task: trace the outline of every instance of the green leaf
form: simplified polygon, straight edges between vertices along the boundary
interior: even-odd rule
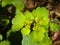
[[[60,30],[60,26],[58,24],[54,23],[50,23],[50,30],[51,30],[55,32],[59,30]]]
[[[22,45],[37,45],[37,43],[32,41],[30,37],[30,35],[26,36],[23,36]]]
[[[11,29],[16,31],[23,27],[25,22],[25,17],[20,11],[16,11],[16,15],[15,18],[12,19],[12,25],[13,23],[12,27],[13,28]]]
[[[35,42],[36,40],[36,42],[40,42],[44,37],[44,33],[46,32],[44,28],[42,26],[39,31],[32,31],[31,36],[31,40]]]
[[[4,41],[6,40],[2,41],[1,40],[0,45],[10,45],[10,42],[8,41]]]
[[[12,25],[12,29],[11,29],[14,33],[14,31],[18,31],[24,26],[22,25],[14,24],[16,25]]]
[[[21,25],[19,24],[23,25],[21,24],[25,23],[25,17],[22,12],[21,12],[18,10],[16,10],[16,14],[12,21],[12,24],[18,24]]]
[[[32,45],[31,40],[29,35],[27,36],[23,36],[22,45]]]
[[[3,7],[7,5],[7,4],[11,4],[14,0],[2,0],[2,5]]]
[[[40,29],[37,34],[39,34],[37,36],[39,41],[42,41],[44,37],[44,33],[47,31],[43,28],[45,27],[40,27]],[[39,40],[39,38],[40,38],[40,39]]]
[[[31,39],[33,42],[37,41],[37,33],[38,32],[34,31],[32,32],[31,33]]]
[[[46,33],[44,38],[40,43],[39,41],[39,45],[52,45],[52,43],[49,37],[48,38],[48,34],[47,36]]]
[[[47,17],[49,13],[49,11],[44,7],[39,7],[38,8],[37,7],[35,11],[34,9],[32,13],[36,19],[37,16],[38,18]]]
[[[10,31],[7,31],[7,39],[9,37],[11,32],[12,32],[12,30],[8,30]]]
[[[45,7],[41,7],[40,10],[40,12],[41,16],[48,17],[49,13],[49,12]],[[39,9],[40,8],[35,9],[38,11]]]
[[[37,17],[40,18],[41,17],[41,13],[39,12],[41,11],[40,8],[41,7],[37,7],[40,9],[38,10],[36,9],[35,11],[34,9],[32,13],[35,18]]]
[[[52,43],[51,43],[51,40],[49,39],[48,35],[46,35],[46,33],[45,33],[45,37],[43,38],[43,40],[40,41],[38,41],[40,38],[38,40],[32,41],[33,39],[36,39],[37,36],[35,35],[35,37],[33,37],[33,39],[31,39],[31,35],[28,35],[28,36],[23,36],[22,45],[51,45]],[[33,35],[34,36],[34,35]]]
[[[14,19],[13,17],[12,24],[17,24],[24,23],[25,19],[25,16],[22,14],[23,13],[18,10],[16,10],[16,15]]]
[[[8,20],[10,19],[1,19],[0,25],[4,26],[8,25],[10,21]]]
[[[2,19],[2,21],[6,21],[6,25],[8,25],[10,21],[8,20],[10,19]]]
[[[24,0],[2,0],[2,5],[3,7],[7,5],[8,4],[13,4],[18,10],[22,10],[24,7]]]
[[[24,7],[24,0],[15,0],[11,3],[19,10],[22,10]]]
[[[1,33],[0,36],[0,42],[3,38],[2,34]]]

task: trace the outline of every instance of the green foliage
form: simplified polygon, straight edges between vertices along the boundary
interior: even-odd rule
[[[24,0],[16,0],[18,1],[14,0],[12,3],[18,10],[22,10],[24,7]]]
[[[13,30],[13,32],[18,31],[20,30],[23,36],[22,45],[51,45],[51,40],[49,39],[47,31],[48,31],[48,27],[50,26],[50,30],[55,31],[53,32],[60,30],[59,26],[60,28],[60,26],[54,23],[50,22],[49,17],[48,19],[49,11],[44,7],[38,7],[34,10],[31,12],[27,10],[24,14],[19,10],[22,10],[24,7],[24,3],[23,5],[24,0],[2,0],[2,7],[6,6],[8,4],[12,4],[16,7],[16,11],[15,14],[16,14],[14,18],[12,20],[12,26],[10,30],[10,31],[7,32],[7,36],[8,38],[10,34]],[[3,19],[0,21],[0,25],[3,24],[3,26],[8,25],[9,24],[9,20],[7,19]],[[1,41],[0,44],[1,45],[10,45],[10,42],[8,41]],[[2,39],[2,35],[0,35],[0,40],[3,40]],[[5,23],[4,24],[4,22],[5,22]],[[34,26],[31,26],[32,25]],[[31,32],[31,30],[32,30],[32,31]]]
[[[23,5],[24,1],[25,0],[2,0],[2,5],[3,7],[7,5],[8,4],[13,4],[18,10],[22,10],[24,7],[24,3]]]
[[[46,8],[42,7],[41,8],[39,7],[35,10],[33,10],[32,14],[33,14],[35,22],[38,24],[36,25],[45,26],[43,27],[47,28],[50,21],[48,17],[49,13],[47,12],[49,12]]]
[[[52,43],[49,37],[48,38],[48,34],[46,33],[44,38],[40,43],[40,45],[52,45]]]
[[[4,26],[8,25],[10,21],[8,20],[10,19],[0,19],[0,26]]]
[[[45,32],[45,37],[43,38],[44,39],[39,42],[37,40],[33,41],[31,39],[31,35],[27,36],[23,36],[22,45],[51,45],[51,41],[46,33]],[[35,34],[35,38],[33,37],[35,39],[36,39],[36,35]],[[40,38],[39,37],[39,39],[40,39]]]
[[[41,7],[37,7],[35,11],[34,9],[32,13],[33,14],[35,18],[37,18],[48,17],[49,11],[45,8],[43,7],[39,8]]]
[[[43,29],[44,30],[36,31],[31,32],[31,40],[35,41],[34,42],[38,41],[36,42],[40,42],[44,37],[45,30]]]
[[[12,21],[12,24],[18,24],[21,25],[19,24],[23,25],[25,20],[25,16],[22,14],[23,13],[17,10],[16,12],[16,16],[15,17]],[[19,22],[18,23],[18,21],[19,21]]]
[[[0,42],[3,38],[2,34],[1,33],[0,36]]]
[[[60,30],[60,25],[59,25],[55,23],[52,23],[51,21],[50,26],[50,30],[55,32],[59,30]]]
[[[5,41],[0,42],[0,45],[10,45],[10,42],[8,41],[3,40]]]
[[[6,34],[8,38],[10,35],[10,33],[14,30],[10,30],[6,32],[8,33]]]
[[[11,4],[13,0],[2,0],[2,6],[6,6],[7,4]]]
[[[51,44],[49,38],[46,36],[46,32],[47,32],[48,28],[45,27],[49,26],[49,22],[50,21],[48,17],[48,14],[49,14],[48,12],[50,12],[46,8],[42,7],[41,9],[40,7],[36,8],[36,10],[33,10],[33,12],[29,12],[29,11],[27,11],[23,14],[19,11],[17,9],[15,18],[13,18],[12,23],[13,25],[12,25],[12,29],[13,31],[18,31],[19,29],[21,29],[21,32],[23,36],[22,45],[40,45],[40,44],[43,45],[43,43],[46,43],[45,45],[49,45]],[[31,32],[30,26],[31,26],[31,23],[33,25],[33,29],[32,29],[33,31]],[[44,37],[47,41],[44,42]],[[45,12],[42,11],[44,10]],[[49,39],[47,40],[47,38]],[[48,43],[49,40],[49,43]],[[39,43],[42,42],[42,43]],[[33,24],[32,23],[33,23]],[[46,37],[46,38],[45,38]]]
[[[30,36],[30,35],[26,36],[23,36],[22,45],[34,45],[30,42],[32,42]]]
[[[21,12],[17,10],[16,13],[16,14],[15,18],[13,18],[12,23],[13,25],[12,24],[12,29],[13,31],[17,31],[24,26],[25,18],[25,17]]]

